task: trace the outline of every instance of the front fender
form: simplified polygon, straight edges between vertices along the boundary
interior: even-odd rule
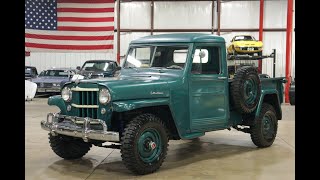
[[[52,96],[48,98],[48,100],[47,104],[51,106],[55,106],[59,107],[59,110],[60,108],[62,114],[67,114],[66,107],[66,106],[63,99],[62,99],[61,95],[54,95],[56,96]]]
[[[157,98],[155,99],[145,99],[131,100],[117,101],[112,103],[112,107],[114,111],[119,112],[129,111],[132,110],[140,108],[147,107],[163,105],[169,105],[169,98]]]

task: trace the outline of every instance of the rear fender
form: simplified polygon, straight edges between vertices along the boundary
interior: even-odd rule
[[[256,114],[255,112],[255,117],[258,117],[260,113],[262,106],[263,103],[267,103],[273,106],[276,112],[277,119],[280,120],[282,119],[282,114],[281,105],[279,99],[278,91],[276,90],[262,90],[261,95],[258,106],[257,107]]]

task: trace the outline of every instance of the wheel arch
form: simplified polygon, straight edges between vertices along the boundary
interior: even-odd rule
[[[176,122],[174,119],[168,98],[160,98],[156,99],[136,100],[114,102],[113,105],[113,109],[115,114],[114,118],[112,118],[111,122],[113,127],[119,126],[120,125],[116,123],[116,119],[120,119],[124,123],[120,128],[125,126],[126,123],[135,116],[136,116],[142,113],[148,113],[153,114],[157,116],[162,120],[164,121],[169,131],[170,135],[170,139],[174,139],[176,140],[181,138],[180,134],[177,127]],[[121,129],[117,129],[120,131],[121,133]],[[121,118],[118,117],[120,116]]]
[[[255,115],[257,117],[259,116],[262,106],[263,103],[267,103],[273,106],[276,112],[277,119],[280,120],[282,119],[282,115],[281,104],[280,104],[278,92],[275,90],[262,90],[261,96],[258,105]]]

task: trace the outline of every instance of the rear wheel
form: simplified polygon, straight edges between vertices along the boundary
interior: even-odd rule
[[[124,163],[127,168],[133,172],[137,174],[146,174],[154,172],[159,169],[163,162],[166,157],[168,144],[169,139],[167,129],[164,123],[156,116],[152,114],[143,114],[138,116],[128,123],[122,135],[121,142],[121,156]]]
[[[270,104],[264,103],[263,102],[262,107],[259,116],[255,119],[253,124],[251,127],[251,138],[254,144],[259,147],[263,148],[264,147],[268,147],[272,145],[275,139],[277,133],[278,123],[278,122],[274,108]]]

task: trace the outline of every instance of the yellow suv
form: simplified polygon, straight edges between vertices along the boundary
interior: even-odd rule
[[[234,55],[239,54],[244,54],[253,55],[256,53],[260,56],[262,55],[263,45],[264,44],[260,41],[256,40],[253,36],[249,35],[237,35],[231,40],[231,44],[227,47],[228,54]]]

